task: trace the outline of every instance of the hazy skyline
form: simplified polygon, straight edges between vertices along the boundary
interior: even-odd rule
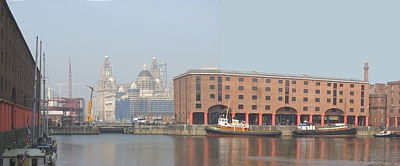
[[[371,84],[399,80],[400,78],[394,73],[400,51],[397,47],[400,42],[400,24],[396,21],[400,13],[396,7],[400,5],[399,1],[388,1],[382,2],[366,0],[342,1],[279,1],[257,0],[244,1],[240,0],[210,0],[130,1],[113,0],[105,2],[75,1],[16,1],[7,1],[32,52],[34,53],[34,36],[38,35],[43,44],[51,85],[59,83],[68,83],[68,57],[71,57],[73,82],[97,86],[104,57],[107,53],[113,68],[113,75],[117,83],[127,83],[135,81],[145,62],[149,66],[154,53],[159,61],[168,63],[168,80],[191,69],[197,69],[207,66],[215,66],[225,70],[252,71],[288,74],[306,74],[312,76],[337,77],[363,79],[363,67],[365,62],[369,63],[369,80]],[[74,88],[74,97],[88,97],[90,91],[83,85],[79,89],[77,84]],[[62,92],[65,97],[67,90],[67,86],[64,86]]]
[[[46,1],[42,0],[34,1],[8,1],[9,6],[30,48],[31,52],[35,57],[35,35],[43,42],[43,51],[46,55],[46,74],[49,78],[49,85],[58,91],[58,87],[53,84],[68,83],[68,77],[69,67],[68,58],[71,57],[72,83],[84,83],[85,85],[73,85],[73,97],[89,97],[90,91],[86,85],[92,85],[97,89],[105,54],[109,58],[113,71],[113,76],[118,84],[130,83],[135,81],[145,62],[149,68],[153,57],[155,53],[158,63],[165,62],[168,66],[168,85],[173,77],[185,72],[191,68],[200,68],[204,66],[219,66],[220,62],[220,1],[202,1],[192,0],[180,1],[176,0],[170,1],[110,1],[106,2],[84,1]],[[62,86],[61,92],[63,96],[68,96],[68,86]]]

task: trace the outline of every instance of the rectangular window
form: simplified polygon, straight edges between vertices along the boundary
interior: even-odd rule
[[[361,85],[361,90],[364,90],[365,88],[365,86],[363,85]]]
[[[213,89],[211,90],[215,89],[215,85],[210,85],[210,89]]]
[[[265,110],[270,110],[270,105],[265,105]]]
[[[350,96],[354,96],[354,92],[351,91],[350,94]]]
[[[257,100],[257,95],[252,95],[252,100]]]
[[[201,91],[201,84],[196,84],[196,91]]]
[[[320,94],[320,90],[316,90],[315,92],[316,94]]]
[[[327,98],[327,103],[330,103],[331,101],[331,99],[329,98]]]
[[[266,79],[266,83],[271,83],[271,80],[270,79]]]
[[[339,103],[343,103],[343,99],[339,99]]]
[[[212,81],[216,79],[215,78],[214,76],[210,76],[210,80]]]
[[[354,84],[350,84],[350,88],[354,88]]]
[[[244,99],[244,96],[242,95],[238,95],[238,99]]]
[[[279,85],[280,84],[283,84],[283,80],[278,80]]]
[[[350,99],[350,103],[353,104],[354,104],[354,99]]]
[[[296,97],[292,97],[292,101],[296,101]]]
[[[316,86],[320,86],[320,82],[316,82]]]
[[[343,91],[339,91],[339,95],[343,95]]]
[[[360,112],[364,112],[364,108],[362,108],[361,107]]]
[[[285,96],[285,102],[286,104],[289,103],[289,96]]]
[[[239,104],[238,107],[238,109],[244,109],[244,106],[241,104]]]
[[[218,101],[222,101],[222,93],[218,93]]]
[[[219,76],[218,79],[218,83],[222,83],[222,77]]]
[[[327,87],[328,85],[330,88],[331,84],[332,83],[327,83]]]
[[[315,111],[320,111],[320,107],[315,107]]]
[[[252,78],[252,82],[257,82],[259,80],[256,78]]]
[[[349,108],[350,113],[351,112],[354,112],[354,108]]]
[[[364,98],[364,91],[362,91],[361,94],[361,98]]]
[[[333,90],[333,96],[337,96],[337,90]]]
[[[230,95],[229,94],[225,94],[225,99],[230,99]]]
[[[304,85],[308,85],[308,81],[304,81]]]
[[[285,86],[289,86],[290,82],[289,80],[285,80]]]
[[[308,102],[308,98],[307,97],[303,97],[303,102]]]
[[[270,87],[266,87],[265,90],[265,91],[269,92],[270,91]]]
[[[331,91],[329,90],[327,90],[327,94],[331,94]]]
[[[244,78],[238,78],[239,83],[240,82],[244,82]]]
[[[230,90],[230,86],[228,85],[226,85],[225,88],[225,90]]]
[[[338,85],[341,87],[343,87],[343,84]]]
[[[364,99],[361,99],[361,106],[364,106]]]
[[[304,106],[303,109],[303,111],[308,111],[308,107]]]
[[[334,87],[333,85],[334,89],[337,89],[337,83],[334,83]]]
[[[333,105],[337,105],[337,98],[333,98]]]
[[[244,86],[239,86],[238,89],[240,90],[244,90]]]
[[[296,84],[296,81],[294,80],[293,79],[292,84]]]
[[[230,77],[225,77],[225,81],[230,81]]]
[[[285,87],[285,94],[289,94],[289,87]]]
[[[210,94],[210,98],[213,99],[215,98],[215,94]]]
[[[257,87],[255,86],[253,86],[252,89],[252,91],[257,91]]]
[[[315,102],[320,102],[320,98],[315,98]]]
[[[252,105],[252,110],[257,110],[257,105]]]
[[[283,89],[282,88],[278,88],[278,92],[283,92]]]
[[[292,90],[292,93],[296,93],[296,89],[294,87]]]
[[[222,84],[218,84],[218,92],[222,92]]]
[[[270,96],[265,96],[265,100],[270,100]]]
[[[201,108],[201,104],[196,104],[196,108]]]
[[[196,101],[201,101],[201,93],[196,93]]]
[[[282,101],[283,99],[280,95],[278,98],[278,101]]]
[[[303,89],[303,93],[308,93],[308,89]]]
[[[200,76],[196,76],[196,83],[200,83],[201,81],[201,77]]]

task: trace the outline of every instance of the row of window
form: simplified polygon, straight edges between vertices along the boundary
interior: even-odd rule
[[[303,111],[309,111],[309,108],[314,108],[314,111],[320,111],[320,107],[310,107],[304,106],[303,109]],[[239,104],[238,106],[237,104],[237,108],[238,110],[242,110],[244,109],[244,105],[243,104]],[[251,109],[253,110],[257,110],[258,109],[258,105],[251,105]],[[271,109],[270,105],[265,105],[264,108],[264,110],[271,110]],[[196,108],[201,108],[201,104],[196,104]],[[349,108],[349,112],[354,112],[354,108]],[[365,112],[365,109],[364,108],[360,108],[360,112]]]
[[[309,102],[308,97],[303,97],[303,102]],[[244,95],[238,95],[238,99],[242,100],[244,99]],[[257,95],[252,95],[252,100],[256,100],[258,99]],[[230,95],[229,94],[225,94],[225,99],[230,99]],[[283,97],[282,96],[278,96],[278,101],[283,101]],[[265,100],[271,100],[271,96],[265,96]],[[349,103],[352,104],[354,104],[354,99],[349,99]],[[215,98],[215,94],[210,94],[210,98],[212,99]],[[331,103],[332,101],[331,98],[327,98],[327,103]],[[320,98],[315,98],[315,102],[320,102]],[[290,98],[293,99],[290,101],[296,101],[296,97],[295,97]],[[339,103],[343,103],[343,99],[339,99]],[[363,107],[364,99],[361,99],[361,103]],[[336,102],[336,98],[332,99],[334,100],[333,102]],[[197,96],[199,97],[195,99],[200,99],[200,95]],[[199,101],[201,100],[196,100]]]
[[[289,86],[290,82],[289,80],[285,80],[285,86]],[[222,83],[222,77],[219,76],[218,79],[218,83]],[[243,79],[242,77],[238,78],[239,83],[240,82],[244,82],[244,78]],[[252,82],[258,82],[258,78],[252,78]],[[200,76],[197,76],[196,81],[198,84],[200,81]],[[291,82],[294,86],[297,82],[296,80],[292,80]],[[303,85],[309,85],[308,81],[303,81]],[[212,81],[216,79],[215,78],[214,76],[210,76],[210,80]],[[266,83],[271,83],[271,79],[265,79],[266,81]],[[319,86],[322,84],[319,82],[315,82],[316,87],[317,86]],[[225,81],[230,81],[230,77],[225,77]],[[283,80],[278,80],[278,84],[283,84]],[[337,83],[333,83],[333,87],[336,88],[337,88]],[[354,88],[354,84],[349,84],[350,88]],[[361,90],[364,90],[365,88],[365,86],[363,85],[361,85]],[[332,83],[327,83],[328,88],[329,87],[332,86]],[[344,86],[341,82],[339,85],[339,87],[343,87]]]
[[[327,94],[333,94],[335,97],[337,93],[337,90],[327,90]],[[252,91],[257,91],[258,89],[258,87],[254,86],[252,87]],[[266,86],[265,91],[270,92],[271,90],[271,88]],[[238,86],[238,90],[244,90],[244,86]],[[316,89],[318,90],[315,90],[315,94],[321,94],[320,90]],[[215,85],[210,85],[210,89],[213,90],[215,89]],[[225,90],[230,90],[230,86],[228,85],[226,85],[225,88]],[[289,94],[289,88],[285,88],[285,93]],[[296,93],[297,90],[294,88],[293,87],[291,93]],[[309,92],[308,89],[303,89],[303,93],[307,93]],[[278,92],[283,92],[283,88],[278,88]],[[350,91],[350,96],[354,96],[354,92],[352,91]],[[361,97],[364,97],[364,91],[361,92]],[[343,95],[343,91],[339,91],[339,95]],[[220,84],[218,84],[218,86],[222,85]],[[220,87],[217,88],[221,89],[220,88]]]

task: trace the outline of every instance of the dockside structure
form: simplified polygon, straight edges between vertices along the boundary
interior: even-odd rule
[[[298,125],[302,122],[306,121],[321,125],[332,123],[340,123],[351,124],[361,126],[369,126],[369,99],[368,64],[366,63],[364,67],[364,80],[342,78],[316,77],[303,74],[301,75],[278,74],[270,73],[230,71],[215,69],[208,69],[190,70],[180,75],[174,77],[174,111],[176,123],[193,124],[216,124],[218,118],[226,109],[229,104],[230,109],[228,116],[247,122],[253,125]]]
[[[15,148],[15,145],[19,147],[25,144],[27,120],[29,120],[30,125],[32,125],[32,103],[33,99],[40,99],[40,92],[41,80],[40,74],[37,74],[36,90],[36,94],[34,94],[34,71],[41,72],[36,68],[35,70],[35,61],[12,13],[6,1],[7,0],[0,0],[0,6],[1,10],[0,17],[0,156],[7,147]],[[36,112],[35,119],[35,125],[39,124],[39,101],[35,107]],[[36,135],[39,133],[35,130]]]

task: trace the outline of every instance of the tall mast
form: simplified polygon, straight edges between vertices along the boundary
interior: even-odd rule
[[[42,114],[41,109],[42,104],[42,100],[40,100],[39,103],[38,112],[39,112],[38,116],[39,124],[38,128],[39,126],[39,138],[42,135],[43,119],[41,118],[43,118],[41,114]],[[40,56],[39,60],[40,64],[39,69],[40,73],[42,71],[42,60],[41,62],[42,54],[42,41],[40,41],[40,51],[39,55],[40,53],[39,58]],[[39,125],[41,125],[42,123],[42,126]],[[40,75],[42,74],[38,74]]]
[[[69,105],[69,113],[70,115],[68,116],[72,116],[72,73],[71,66],[70,57],[69,60],[69,103],[68,101]]]
[[[33,89],[34,89],[33,93],[32,106],[32,139],[29,141],[31,141],[31,145],[32,147],[35,137],[35,116],[36,96],[37,98],[36,94],[36,90],[37,76],[37,68],[38,52],[38,36],[36,36],[36,57],[35,61],[34,76],[34,85]]]
[[[43,111],[45,116],[44,115],[44,120],[42,120],[43,124],[43,133],[47,133],[47,127],[48,123],[47,118],[47,106],[46,108],[47,104],[46,99],[47,99],[46,96],[46,90],[45,81],[46,83],[45,70],[46,66],[45,65],[45,53],[43,53],[43,103],[42,101],[43,105],[43,109],[44,107]]]

